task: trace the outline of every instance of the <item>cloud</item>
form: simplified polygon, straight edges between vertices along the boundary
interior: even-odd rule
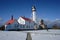
[[[0,22],[2,19],[3,18],[0,18]]]
[[[56,19],[56,20],[60,20],[60,19]]]

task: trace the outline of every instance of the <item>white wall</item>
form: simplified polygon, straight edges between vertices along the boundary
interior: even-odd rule
[[[25,20],[24,19],[20,17],[18,20],[18,23],[21,24],[25,24]]]

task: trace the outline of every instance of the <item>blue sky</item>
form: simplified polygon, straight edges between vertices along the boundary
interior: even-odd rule
[[[30,18],[32,14],[31,8],[33,4],[34,5],[35,5],[37,11],[36,12],[38,16],[38,18],[46,20],[46,19],[51,20],[60,19],[60,0],[0,0],[0,18],[2,18],[4,22],[5,21],[6,21],[10,19],[11,15],[13,15],[15,19],[17,19],[21,16],[24,16]]]

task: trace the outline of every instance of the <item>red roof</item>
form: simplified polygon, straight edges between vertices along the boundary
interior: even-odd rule
[[[14,18],[13,20],[9,20],[6,24],[10,24],[14,23]]]
[[[22,17],[24,20],[31,22],[32,20],[28,18]]]

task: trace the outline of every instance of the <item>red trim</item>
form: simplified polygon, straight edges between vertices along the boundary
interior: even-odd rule
[[[10,20],[5,24],[12,24],[14,21],[15,20]]]
[[[31,22],[32,20],[28,18],[22,17],[24,20]]]

